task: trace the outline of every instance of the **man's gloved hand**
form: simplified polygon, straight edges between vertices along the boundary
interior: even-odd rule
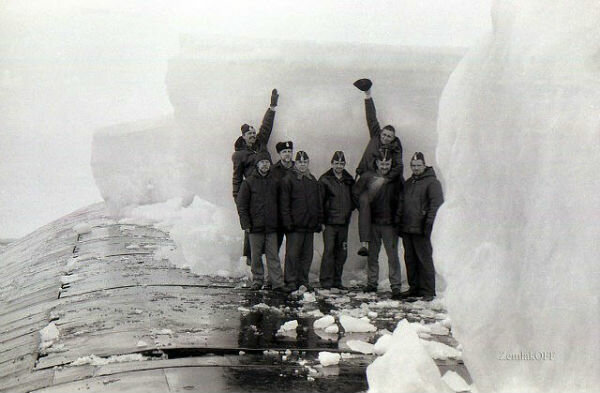
[[[271,97],[271,101],[270,106],[272,107],[276,107],[278,103],[279,93],[278,95],[277,89],[273,89],[272,92]]]
[[[371,88],[372,84],[371,80],[364,78],[356,81],[352,84],[360,90],[364,92],[368,91]]]

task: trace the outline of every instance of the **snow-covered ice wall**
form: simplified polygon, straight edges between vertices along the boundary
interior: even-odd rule
[[[558,2],[497,0],[493,8],[494,31],[464,58],[452,75],[441,99],[438,124],[439,140],[437,158],[445,183],[446,202],[439,212],[433,236],[436,262],[448,282],[446,297],[448,310],[453,320],[453,333],[464,346],[464,360],[480,391],[596,391],[600,386],[600,373],[598,329],[600,323],[598,258],[600,254],[600,61],[600,4],[596,1]]]
[[[368,133],[364,116],[363,94],[351,84],[360,77],[371,77],[374,81],[373,93],[381,123],[395,125],[408,155],[416,149],[429,153],[432,161],[436,142],[435,131],[438,99],[450,73],[460,59],[461,51],[381,47],[365,45],[333,45],[292,42],[230,41],[211,43],[184,36],[181,40],[182,52],[170,60],[166,77],[166,91],[174,108],[174,117],[115,125],[95,132],[92,153],[92,166],[94,177],[104,199],[118,207],[140,203],[161,202],[173,197],[182,197],[190,203],[194,194],[222,205],[232,206],[231,185],[233,143],[241,135],[240,124],[248,123],[258,127],[269,102],[271,88],[277,88],[281,94],[269,147],[274,160],[278,159],[274,146],[276,142],[291,139],[297,149],[306,150],[311,157],[312,172],[318,176],[328,169],[331,156],[335,150],[345,150],[348,161],[348,170],[353,174],[368,139]]]
[[[92,168],[96,184],[110,207],[120,211],[124,206],[163,202],[173,198],[183,198],[183,206],[189,204],[195,196],[214,204],[232,219],[227,224],[230,231],[226,237],[241,235],[231,191],[233,142],[240,136],[240,125],[247,122],[258,128],[269,103],[271,88],[278,88],[280,98],[269,148],[274,160],[278,159],[274,146],[278,141],[293,140],[295,150],[306,150],[311,158],[311,170],[317,178],[330,167],[330,158],[335,150],[345,150],[348,163],[347,169],[353,174],[368,139],[364,110],[364,95],[351,84],[360,77],[369,77],[374,80],[373,94],[381,124],[394,124],[402,141],[406,156],[417,150],[423,151],[434,165],[436,117],[439,97],[450,73],[459,61],[462,51],[437,49],[400,48],[342,44],[338,45],[295,42],[228,41],[213,43],[182,36],[180,54],[170,60],[166,77],[166,90],[174,109],[173,117],[121,124],[99,130],[95,133],[92,149]],[[352,223],[349,265],[354,264],[357,240],[355,218]]]

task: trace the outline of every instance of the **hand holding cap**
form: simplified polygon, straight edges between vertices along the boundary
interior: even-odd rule
[[[372,85],[372,81],[369,79],[364,78],[356,81],[352,84],[360,90],[364,92],[368,91],[371,87]]]

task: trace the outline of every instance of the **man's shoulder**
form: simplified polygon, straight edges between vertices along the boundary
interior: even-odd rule
[[[249,150],[246,148],[245,148],[241,150],[236,150],[232,155],[232,160],[236,161],[240,161],[245,159],[248,155],[249,154]]]
[[[329,169],[320,176],[318,180],[321,181],[331,181],[334,176],[333,171],[332,169]]]

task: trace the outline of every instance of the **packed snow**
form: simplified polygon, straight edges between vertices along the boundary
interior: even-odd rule
[[[462,353],[456,349],[443,343],[437,341],[429,340],[423,340],[422,342],[430,355],[433,359],[438,360],[457,359],[461,359]]]
[[[375,343],[373,349],[375,354],[380,356],[386,353],[388,349],[392,342],[392,335],[387,334],[383,334]]]
[[[442,377],[442,379],[453,391],[458,392],[462,392],[471,391],[472,387],[468,384],[465,381],[460,375],[455,372],[450,370],[445,373]]]
[[[39,335],[40,333],[40,349],[45,349],[53,345],[56,340],[58,340],[60,333],[59,329],[56,326],[54,322],[50,322],[47,326],[40,330]]]
[[[399,392],[429,392],[436,393],[453,392],[443,381],[438,368],[424,346],[413,327],[408,321],[402,320],[394,331],[391,342],[385,354],[377,358],[367,369],[367,376],[369,387],[369,393]]]
[[[138,361],[145,361],[150,359],[140,354],[115,355],[108,357],[99,357],[93,354],[79,358],[69,364],[71,366],[79,366],[88,364],[94,366],[101,366],[113,363],[118,363]]]
[[[73,226],[73,231],[78,234],[83,234],[91,232],[91,225],[88,223],[80,223]]]
[[[562,2],[497,0],[493,9],[494,30],[465,57],[449,79],[440,103],[437,157],[445,188],[445,203],[439,211],[432,239],[437,267],[447,280],[446,301],[454,335],[464,348],[464,361],[479,389],[486,392],[526,391],[533,392],[596,391],[600,385],[600,341],[593,337],[600,324],[598,257],[600,253],[600,144],[599,140],[600,112],[600,3],[590,0]]]

